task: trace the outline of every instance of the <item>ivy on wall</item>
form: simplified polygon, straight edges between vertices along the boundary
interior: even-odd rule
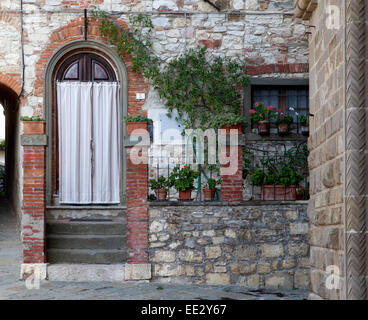
[[[175,111],[175,119],[183,125],[184,129],[195,128],[200,128],[204,130],[208,128],[218,128],[224,125],[228,126],[247,123],[245,119],[241,114],[242,104],[242,92],[249,82],[243,63],[239,59],[210,56],[205,48],[189,49],[168,63],[162,60],[153,53],[151,40],[152,36],[153,24],[149,17],[144,15],[137,15],[128,17],[132,29],[128,30],[119,25],[104,12],[94,12],[94,16],[101,22],[99,26],[102,36],[106,37],[116,48],[121,58],[126,51],[132,56],[132,69],[136,72],[141,72],[144,77],[150,81],[168,109],[168,116],[172,117]]]

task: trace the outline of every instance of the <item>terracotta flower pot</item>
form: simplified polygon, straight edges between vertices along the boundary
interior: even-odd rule
[[[148,122],[146,121],[144,122],[127,122],[127,134],[130,135],[134,132],[132,131],[138,130],[137,134],[147,134],[148,130]]]
[[[270,122],[267,120],[263,120],[265,121],[258,121],[257,126],[258,124],[258,131],[259,135],[264,136],[266,136],[270,134]]]
[[[307,136],[309,136],[309,127],[307,126],[301,126],[301,131],[302,135]]]
[[[279,135],[283,136],[289,134],[289,125],[284,123],[282,123],[278,125],[278,131]]]
[[[45,134],[45,125],[46,125],[45,121],[23,121],[23,132],[25,135],[34,134]]]
[[[290,186],[286,187],[286,188],[280,185],[264,185],[261,189],[261,199],[269,201],[278,200],[296,200],[296,191],[295,186]]]
[[[188,190],[184,191],[179,191],[179,200],[182,201],[189,201],[191,200],[191,196],[192,190]]]
[[[239,134],[240,133],[242,132],[242,125],[240,124],[237,125],[229,126],[222,126],[220,129],[226,130],[226,134],[230,134],[230,130],[237,130]]]
[[[216,191],[216,189],[212,189],[204,188],[203,191],[204,197],[204,201],[213,201],[215,197]]]
[[[155,190],[156,197],[158,201],[166,201],[167,199],[167,191],[164,189],[159,189]]]

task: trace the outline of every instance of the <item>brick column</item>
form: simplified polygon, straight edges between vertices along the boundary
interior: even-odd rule
[[[236,202],[244,200],[243,199],[242,157],[241,134],[241,126],[235,126],[233,127],[221,128],[220,133],[220,140],[221,184],[221,201]],[[230,162],[224,165],[223,161],[229,157]],[[226,171],[230,169],[230,166],[234,168],[230,174]],[[234,139],[231,139],[230,135],[235,135]],[[230,139],[224,139],[227,135]]]
[[[146,122],[138,122],[136,123],[127,123],[127,131],[129,138],[125,145],[127,158],[126,165],[127,219],[127,236],[128,258],[128,264],[126,267],[126,280],[150,279],[151,275],[151,269],[148,263],[148,208],[147,201],[148,179],[148,154],[149,136]],[[135,144],[140,139],[137,137],[142,137],[143,139],[139,146]]]
[[[21,137],[21,143],[23,147],[23,193],[22,216],[22,234],[23,262],[21,272],[21,277],[26,278],[35,271],[35,267],[38,271],[41,268],[45,270],[46,254],[45,229],[45,209],[46,205],[45,201],[46,195],[46,163],[45,159],[47,138],[44,134],[26,134]],[[45,271],[42,272],[45,278]]]

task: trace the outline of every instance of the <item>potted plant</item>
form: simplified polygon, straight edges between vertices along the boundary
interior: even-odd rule
[[[134,116],[130,116],[124,117],[124,120],[127,124],[127,134],[130,135],[131,135],[133,131],[138,130],[144,130],[146,133],[148,129],[148,124],[152,124],[152,120],[147,117],[148,116],[138,115],[132,115]]]
[[[253,185],[261,187],[261,198],[264,200],[296,200],[296,190],[298,183],[304,179],[303,175],[299,174],[297,170],[291,166],[284,163],[280,168],[271,167],[266,165],[264,170],[257,167],[255,168],[251,175],[251,181]]]
[[[278,126],[278,132],[280,136],[283,136],[289,134],[289,127],[293,122],[293,117],[290,115],[285,115],[282,113],[281,113],[276,123]]]
[[[151,189],[155,191],[156,197],[158,201],[166,201],[167,199],[167,193],[169,185],[169,183],[167,179],[163,176],[159,176],[157,180],[155,179],[150,179],[150,185]]]
[[[22,116],[20,119],[23,123],[23,133],[27,135],[28,134],[44,134],[45,132],[45,124],[46,124],[44,119],[38,116],[34,116],[30,117],[26,116]]]
[[[225,129],[229,130],[234,129],[238,130],[238,132],[241,132],[243,126],[247,126],[248,123],[245,117],[242,115],[237,114],[233,113],[228,113],[230,114],[218,115],[213,117],[209,122],[209,127],[212,128],[218,128]]]
[[[309,119],[308,117],[304,115],[300,115],[298,118],[299,123],[301,127],[301,131],[302,135],[307,136],[309,136]]]
[[[204,200],[207,201],[213,201],[215,197],[216,191],[217,191],[216,186],[220,184],[221,182],[221,180],[217,180],[214,178],[209,178],[206,183],[206,187],[204,189],[203,187]]]
[[[271,106],[266,107],[263,102],[256,102],[255,104],[255,108],[250,110],[251,119],[257,124],[258,129],[258,133],[262,136],[266,136],[270,134],[270,120],[276,117],[275,107]]]
[[[193,170],[188,166],[184,166],[182,169],[175,167],[169,177],[169,181],[170,185],[174,187],[179,193],[179,200],[183,201],[187,201],[191,200],[191,193],[194,188],[194,183],[195,179],[199,177],[200,171]]]

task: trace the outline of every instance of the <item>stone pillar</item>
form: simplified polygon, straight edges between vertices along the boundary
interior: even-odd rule
[[[233,202],[238,202],[243,200],[243,190],[242,165],[241,126],[233,126],[235,127],[220,128],[220,135],[219,139],[220,143],[221,183],[221,195],[222,201]]]
[[[143,122],[129,123],[128,121],[127,126],[128,139],[125,144],[127,159],[126,163],[127,221],[127,236],[128,258],[128,265],[126,266],[125,277],[126,280],[131,280],[150,279],[151,275],[151,269],[148,263],[148,206],[147,201],[148,179],[148,157],[149,135],[147,129],[147,123]],[[141,138],[142,142],[138,142]]]
[[[46,172],[46,163],[45,159],[47,140],[47,136],[43,134],[26,134],[21,137],[21,143],[23,147],[23,180],[22,227],[22,232],[23,262],[21,272],[21,279],[30,274],[36,269],[45,268],[46,258],[45,226]],[[42,272],[42,277],[45,277],[45,272]]]

